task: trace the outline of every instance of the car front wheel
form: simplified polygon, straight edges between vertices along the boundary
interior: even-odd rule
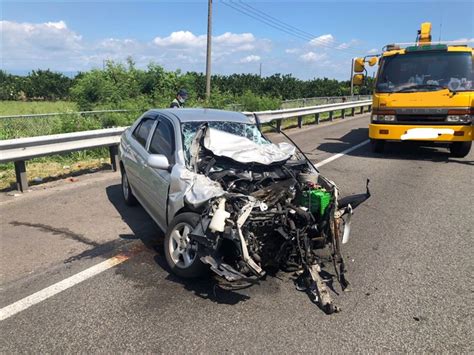
[[[189,234],[199,222],[200,217],[197,213],[186,212],[175,217],[171,223],[166,234],[164,242],[164,251],[167,262],[172,272],[181,277],[186,278],[190,278],[202,276],[206,270],[205,266],[201,261],[198,254],[198,244],[189,238]]]

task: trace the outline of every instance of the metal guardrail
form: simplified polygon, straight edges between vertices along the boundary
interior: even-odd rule
[[[115,172],[118,167],[118,145],[120,141],[120,136],[127,127],[117,127],[88,131],[33,137],[4,140],[0,141],[0,163],[14,162],[17,186],[18,190],[24,192],[28,187],[26,168],[26,161],[32,158],[101,147],[109,147],[112,168]],[[360,109],[359,113],[363,113],[366,106],[370,112],[372,100],[365,100],[300,108],[255,112],[243,112],[250,117],[258,116],[262,124],[276,121],[277,129],[281,130],[281,122],[285,119],[297,117],[298,127],[303,127],[303,116],[314,115],[316,124],[320,123],[320,114],[329,113],[329,120],[333,120],[334,112],[340,111],[342,119],[346,117],[346,110],[351,109],[350,115],[355,115],[356,108]]]
[[[358,101],[371,99],[371,95],[355,95],[353,96],[334,96],[320,97],[302,98],[282,101],[282,106],[280,109],[286,109],[283,106],[294,103],[300,105],[299,107],[306,107],[307,105],[314,106],[310,104],[319,101],[326,101],[325,104],[340,103],[336,101],[347,102]],[[116,110],[104,110],[82,111],[58,112],[48,113],[32,114],[10,115],[4,115],[0,116],[0,119],[25,118],[31,118],[52,117],[56,116],[79,115],[87,115],[109,113],[126,113],[137,112],[140,110],[132,109],[118,109]],[[235,111],[239,110],[244,105],[240,104],[229,104],[227,107]]]
[[[117,109],[119,110],[105,110],[83,111],[60,112],[49,113],[33,114],[12,115],[0,116],[0,119],[23,118],[28,118],[51,117],[55,116],[74,115],[87,115],[91,114],[112,113],[122,113],[133,112],[136,110]]]

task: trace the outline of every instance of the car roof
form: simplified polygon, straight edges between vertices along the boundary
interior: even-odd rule
[[[213,109],[207,109],[185,108],[181,109],[174,108],[170,109],[153,109],[149,111],[151,113],[168,115],[172,115],[176,117],[181,123],[190,122],[204,122],[221,121],[252,124],[254,121],[245,115],[239,112],[230,111]]]

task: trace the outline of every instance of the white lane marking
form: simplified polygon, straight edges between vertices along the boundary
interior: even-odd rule
[[[144,249],[143,245],[133,249],[128,253],[122,253],[93,266],[74,275],[48,287],[37,292],[3,308],[0,311],[0,321],[7,319],[16,314],[57,294],[82,282],[126,261]],[[361,147],[370,142],[369,139],[358,144],[328,158],[314,165],[320,167],[341,157],[352,151]]]
[[[100,263],[95,265],[61,281],[28,296],[1,309],[0,310],[0,321],[4,320],[16,314],[57,294],[107,270],[126,261],[144,249],[142,246],[138,246],[127,253],[121,253]]]
[[[334,155],[314,165],[318,168],[331,162],[355,150],[369,143],[370,141],[369,139],[360,143],[345,150],[340,153]]]

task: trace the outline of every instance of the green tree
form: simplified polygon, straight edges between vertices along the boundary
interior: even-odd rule
[[[69,90],[73,80],[61,73],[53,72],[49,70],[33,70],[26,78],[23,84],[23,91],[28,99],[58,100],[67,98],[69,94]]]

